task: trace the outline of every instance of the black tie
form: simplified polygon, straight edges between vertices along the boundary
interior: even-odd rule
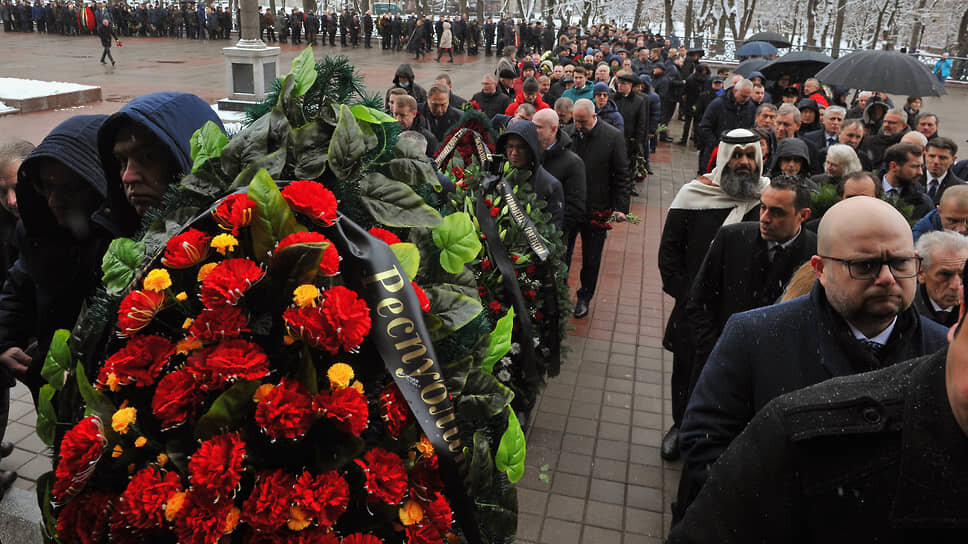
[[[780,259],[782,259],[785,253],[785,249],[782,245],[778,244],[771,249],[770,255],[770,259],[772,263],[776,263]]]
[[[871,353],[879,360],[881,354],[885,346],[878,342],[871,340],[864,339],[860,340]]]
[[[829,147],[832,145],[836,144],[837,142],[836,138],[832,137],[828,137],[827,140],[827,147]]]
[[[934,199],[937,191],[938,181],[933,179],[929,181],[929,185],[928,194],[932,199]]]

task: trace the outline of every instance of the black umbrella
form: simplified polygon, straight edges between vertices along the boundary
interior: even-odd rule
[[[733,70],[733,73],[747,77],[754,71],[758,71],[763,67],[769,64],[770,60],[759,58],[752,59],[749,59],[742,62]]]
[[[936,78],[930,68],[912,56],[895,52],[884,51],[858,50],[835,61],[817,73],[815,77],[826,84],[899,95],[926,96],[940,96],[945,94],[944,86]]]
[[[820,52],[808,51],[793,51],[771,62],[760,70],[768,79],[775,80],[783,74],[789,74],[794,82],[801,82],[808,78],[816,76],[814,75],[835,60],[831,57]]]
[[[768,42],[758,41],[749,41],[735,51],[735,56],[738,57],[759,56],[763,57],[777,54],[778,52],[777,48]]]
[[[761,41],[768,42],[779,48],[786,48],[792,45],[785,37],[778,33],[774,32],[760,32],[747,38],[747,41]]]

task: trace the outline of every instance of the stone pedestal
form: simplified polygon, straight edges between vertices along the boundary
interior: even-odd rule
[[[228,98],[219,101],[220,110],[243,111],[250,105],[262,102],[265,98],[273,80],[279,77],[280,47],[267,47],[260,39],[250,40],[242,39],[235,46],[223,48],[226,61],[226,75]]]

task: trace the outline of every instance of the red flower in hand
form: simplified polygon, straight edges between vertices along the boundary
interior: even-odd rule
[[[421,310],[425,312],[430,312],[431,306],[429,299],[423,289],[414,282],[411,283],[414,289],[420,305]]]
[[[211,241],[212,237],[197,229],[191,228],[185,232],[177,235],[168,240],[162,263],[169,268],[178,269],[189,268],[198,264],[208,256]]]
[[[253,211],[257,207],[257,203],[249,198],[246,194],[239,193],[231,195],[223,199],[213,212],[213,216],[220,226],[226,230],[231,230],[233,236],[237,236],[240,228],[250,225],[252,220]]]
[[[379,398],[380,416],[384,422],[391,437],[395,439],[399,437],[402,432],[408,425],[414,421],[414,417],[408,406],[405,398],[396,383],[392,383],[384,389]]]
[[[303,436],[311,428],[313,421],[313,400],[307,387],[299,381],[287,378],[282,378],[281,382],[268,393],[257,406],[255,416],[256,422],[270,437],[292,439]]]
[[[122,385],[134,384],[139,387],[152,386],[174,350],[170,341],[162,337],[153,335],[146,335],[133,337],[126,345],[107,359],[101,369],[96,383],[100,389],[108,388],[109,376],[113,374],[117,384]]]
[[[368,230],[368,233],[379,239],[388,245],[391,245],[397,243],[401,243],[401,241],[397,235],[388,230],[376,227],[374,227]]]
[[[321,391],[313,400],[313,409],[328,418],[334,421],[339,428],[356,436],[360,436],[362,432],[367,426],[369,414],[367,401],[364,395],[351,386],[342,389]]]
[[[173,428],[183,423],[187,420],[194,419],[196,409],[204,398],[204,392],[188,369],[184,367],[165,376],[158,382],[152,402],[152,412],[159,422],[163,430]]]
[[[243,505],[242,510],[242,518],[254,531],[267,532],[272,532],[287,522],[294,489],[295,479],[283,470],[261,471],[257,476],[257,481],[249,497]]]
[[[334,470],[314,477],[310,472],[304,472],[295,483],[294,492],[294,503],[310,512],[320,527],[331,527],[347,509],[349,502],[349,487],[345,480]]]
[[[206,343],[216,342],[228,338],[235,338],[244,332],[250,332],[246,315],[237,306],[220,305],[210,308],[204,308],[194,320],[188,333]]]
[[[377,447],[365,453],[364,460],[354,460],[363,470],[366,475],[366,482],[365,486],[371,498],[381,500],[390,505],[400,504],[404,496],[407,488],[407,473],[399,456],[381,448]]]
[[[162,527],[165,522],[163,506],[173,494],[183,490],[177,472],[170,472],[162,473],[156,466],[148,466],[135,474],[122,494],[111,517],[111,528],[120,528],[153,529]]]
[[[340,256],[338,251],[334,244],[323,235],[315,232],[297,232],[287,236],[277,244],[276,251],[295,244],[310,243],[325,243],[326,245],[320,262],[319,273],[325,276],[332,276],[338,273],[339,269]]]
[[[118,310],[117,331],[120,336],[129,336],[138,332],[149,324],[165,300],[165,292],[159,292],[135,290],[128,294],[122,301]]]
[[[243,469],[243,462],[246,456],[245,445],[237,433],[224,433],[203,442],[191,457],[189,464],[189,479],[193,486],[194,491],[203,493],[207,497],[215,501],[231,496],[240,482]]]
[[[56,478],[52,493],[55,499],[61,501],[67,496],[75,494],[82,489],[92,474],[97,463],[100,459],[107,442],[100,419],[92,415],[83,419],[65,433],[60,446],[60,459],[55,474]]]
[[[320,183],[314,181],[300,180],[289,184],[280,191],[293,210],[327,226],[332,225],[337,218],[337,201],[334,194]]]
[[[64,542],[78,542],[82,544],[97,544],[101,542],[107,528],[108,521],[117,496],[107,490],[95,490],[85,492],[68,503],[59,513],[57,523],[57,536]]]
[[[265,272],[253,261],[243,258],[225,260],[212,269],[202,282],[201,289],[201,295],[203,303],[206,307],[211,308],[224,304],[235,305],[247,290],[264,276]]]

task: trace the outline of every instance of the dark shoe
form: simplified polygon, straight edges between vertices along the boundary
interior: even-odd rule
[[[662,441],[660,454],[663,459],[667,461],[674,461],[679,459],[681,454],[679,444],[679,430],[677,426],[672,426],[665,436]]]
[[[14,444],[10,442],[5,441],[0,443],[0,458],[4,458],[9,456],[13,452]]]
[[[648,166],[646,170],[649,175],[654,175],[654,173],[649,166]]]
[[[671,137],[664,135],[659,138],[659,140],[663,142],[670,143],[674,141]]]
[[[589,312],[588,302],[582,299],[578,299],[575,306],[574,315],[575,318],[583,318],[587,316]]]
[[[640,196],[640,194],[637,190],[633,188],[631,191],[631,195],[636,197]]]
[[[4,497],[3,496],[16,480],[18,476],[16,472],[10,471],[0,470],[0,498]]]

